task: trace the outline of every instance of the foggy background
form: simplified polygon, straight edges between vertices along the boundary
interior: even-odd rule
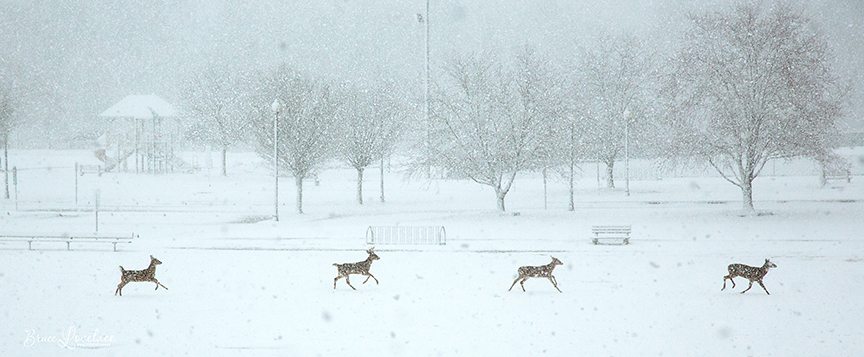
[[[425,13],[426,1],[375,0],[270,1],[252,0],[152,0],[122,1],[17,0],[0,2],[0,67],[13,68],[26,74],[27,105],[17,110],[21,119],[10,141],[13,148],[56,148],[83,147],[96,137],[102,119],[96,115],[129,94],[157,94],[179,108],[185,80],[206,68],[220,67],[253,70],[270,70],[283,63],[313,76],[362,83],[383,79],[395,81],[408,90],[404,100],[414,102],[422,100],[425,28],[417,16]],[[430,58],[433,82],[437,81],[439,66],[454,54],[487,51],[509,54],[528,44],[566,64],[575,62],[578,49],[605,35],[636,34],[665,57],[674,54],[689,13],[728,8],[731,1],[718,2],[613,0],[599,2],[507,0],[477,1],[455,0],[430,0]],[[797,4],[813,21],[814,30],[824,33],[834,48],[836,74],[853,85],[845,117],[840,122],[841,131],[861,131],[864,127],[860,118],[864,104],[864,65],[861,58],[864,41],[864,3],[857,0],[820,0]]]

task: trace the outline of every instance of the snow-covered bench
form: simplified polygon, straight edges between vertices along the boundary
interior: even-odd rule
[[[592,226],[592,235],[593,233],[592,242],[596,245],[600,244],[609,245],[628,245],[631,231],[631,225],[611,225],[609,226]]]
[[[851,183],[851,173],[848,171],[842,173],[836,174],[826,174],[821,177],[821,182],[822,186],[826,186],[829,181],[844,181],[847,183]]]
[[[78,167],[79,175],[83,176],[86,173],[94,173],[99,175],[97,176],[102,176],[102,172],[106,172],[102,166],[100,165],[78,165]]]
[[[117,252],[117,244],[126,244],[131,243],[135,235],[133,234],[126,237],[98,237],[94,236],[90,237],[78,236],[36,236],[14,235],[4,235],[0,236],[0,241],[13,242],[28,242],[28,250],[33,250],[32,243],[35,242],[39,243],[44,242],[49,242],[66,243],[67,247],[67,250],[71,250],[71,243],[106,243],[113,244],[114,251]]]

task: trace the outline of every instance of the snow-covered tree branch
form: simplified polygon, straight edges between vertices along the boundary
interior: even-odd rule
[[[363,173],[367,167],[389,155],[401,134],[404,123],[402,116],[403,112],[395,95],[395,88],[391,85],[369,89],[347,88],[338,113],[338,122],[340,132],[338,146],[339,157],[347,163],[357,171],[357,202],[363,205]]]
[[[842,113],[842,92],[832,71],[826,39],[809,25],[809,19],[793,10],[789,5],[771,5],[768,9],[758,5],[740,5],[728,11],[691,16],[691,27],[686,33],[683,47],[678,58],[678,68],[667,89],[679,108],[671,118],[671,127],[676,129],[676,155],[697,157],[707,162],[730,182],[741,188],[744,209],[753,210],[752,184],[768,161],[796,156],[827,157],[831,137],[836,133],[835,122]]]
[[[297,212],[302,213],[303,180],[321,168],[333,155],[333,139],[336,122],[337,101],[330,85],[323,81],[305,77],[283,66],[261,81],[255,102],[257,110],[252,129],[258,143],[257,150],[260,155],[269,162],[273,160],[274,116],[278,115],[278,152],[277,161],[280,168],[286,168],[294,177],[297,190]],[[277,113],[273,112],[270,105],[275,97],[282,105],[282,109]]]
[[[588,140],[596,158],[606,164],[607,187],[614,188],[613,168],[616,161],[624,150],[626,126],[630,125],[631,132],[639,132],[632,127],[639,124],[645,116],[646,108],[653,85],[652,77],[654,56],[641,39],[631,35],[623,35],[619,37],[605,37],[586,50],[578,67],[577,81],[583,82],[585,94],[582,100],[582,115],[589,124]]]
[[[432,143],[431,147],[433,164],[447,169],[452,175],[466,177],[480,184],[493,187],[499,210],[505,211],[504,199],[511,188],[517,174],[535,166],[547,131],[543,129],[548,123],[543,115],[531,108],[535,103],[529,90],[537,89],[517,70],[511,70],[498,60],[489,55],[474,55],[451,59],[446,69],[446,82],[434,102]]]
[[[222,175],[227,177],[226,158],[228,147],[246,139],[249,123],[248,115],[251,109],[248,105],[249,101],[247,97],[250,92],[243,87],[248,76],[240,72],[231,72],[227,70],[208,69],[194,76],[188,80],[183,96],[186,111],[195,121],[194,127],[189,131],[190,135],[211,144],[215,145],[221,149]]]

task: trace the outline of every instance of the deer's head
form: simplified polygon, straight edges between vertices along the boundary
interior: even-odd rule
[[[552,262],[553,266],[562,265],[564,264],[558,259],[554,257],[550,257],[552,258]]]
[[[769,268],[776,268],[777,266],[768,259],[766,259],[764,265],[764,267]]]
[[[369,255],[368,259],[371,260],[379,260],[380,258],[374,252],[374,246],[366,251]]]
[[[151,264],[158,265],[162,264],[163,263],[151,255],[150,256],[151,260]]]

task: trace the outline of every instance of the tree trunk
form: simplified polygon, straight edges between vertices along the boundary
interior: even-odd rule
[[[298,175],[296,176],[295,177],[295,181],[297,192],[296,204],[297,208],[297,213],[298,213],[302,214],[303,212],[302,208],[303,186],[303,176]]]
[[[8,134],[6,134],[4,140],[4,158],[3,162],[4,166],[5,184],[5,194],[4,199],[10,199],[9,188],[9,183],[8,152]]]
[[[607,182],[607,188],[615,188],[614,183],[613,172],[614,164],[614,160],[612,160],[607,162],[606,174]]]
[[[544,196],[544,210],[548,209],[548,198],[547,193],[548,189],[547,184],[547,168],[544,167],[542,171],[543,178]]]
[[[363,186],[363,176],[364,168],[358,166],[357,171],[357,200],[358,204],[362,205],[363,203],[362,184]]]
[[[571,162],[570,166],[569,185],[569,211],[573,211],[575,210],[574,199],[574,166]]]
[[[828,178],[828,176],[826,164],[825,162],[820,160],[821,176],[820,181],[821,187],[823,187],[827,186],[828,182],[827,176]]]
[[[222,174],[223,176],[227,176],[227,164],[226,166],[227,160],[226,161],[227,153],[227,146],[226,146],[224,147],[223,147],[221,152],[222,166]]]
[[[752,179],[745,178],[742,182],[741,186],[743,199],[743,209],[747,211],[753,211],[754,209],[752,198]]]
[[[495,192],[497,200],[497,205],[498,209],[502,212],[505,212],[505,205],[504,200],[506,193],[499,188],[495,188]]]
[[[384,159],[382,156],[380,164],[380,199],[381,203],[385,203],[384,184]]]

